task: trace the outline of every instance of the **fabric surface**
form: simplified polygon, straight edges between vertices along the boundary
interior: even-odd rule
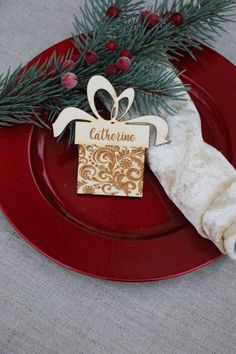
[[[204,354],[217,353],[234,354],[236,345],[236,276],[236,262],[224,257],[210,265],[193,273],[177,278],[155,283],[138,283],[132,284],[116,283],[90,278],[70,271],[59,266],[37,252],[21,239],[1,214],[0,219],[0,354],[62,354],[112,354],[134,354],[138,353],[153,354]],[[10,63],[14,68],[20,61],[25,62],[49,46],[69,36],[72,29],[72,15],[78,11],[79,0],[43,0],[39,1],[27,0],[0,0],[0,19],[0,70],[5,71]],[[236,64],[236,40],[235,33],[236,25],[228,22],[226,26],[229,32],[216,42],[216,49]]]
[[[199,234],[205,238],[209,239],[219,248],[222,253],[227,253],[232,259],[236,259],[235,239],[236,237],[236,232],[229,233],[236,221],[236,170],[219,151],[214,148],[203,141],[201,129],[201,122],[199,114],[189,95],[186,93],[186,101],[170,103],[176,114],[172,115],[164,112],[160,115],[167,121],[169,128],[169,137],[170,143],[159,146],[152,146],[147,151],[149,166],[160,182],[169,197],[197,230]],[[227,239],[227,247],[225,247],[225,239]]]

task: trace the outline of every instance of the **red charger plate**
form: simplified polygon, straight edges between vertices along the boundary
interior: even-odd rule
[[[76,181],[78,152],[76,146],[68,149],[65,141],[57,144],[51,132],[27,126],[0,129],[0,159],[1,163],[0,178],[0,202],[1,208],[18,233],[36,249],[54,261],[73,270],[89,275],[105,279],[125,281],[143,281],[158,280],[176,276],[195,270],[217,259],[221,254],[212,243],[200,237],[195,230],[168,198],[157,180],[146,165],[144,181],[144,198],[131,198],[76,195]],[[175,64],[180,69],[188,69],[182,77],[183,81],[192,84],[191,95],[201,115],[205,140],[221,151],[232,164],[236,167],[236,123],[235,119],[236,83],[236,69],[230,62],[206,46],[203,51],[195,51],[196,61],[187,56]],[[31,64],[41,57],[41,63],[55,51],[64,54],[72,45],[72,40],[68,39],[53,46],[32,60]]]

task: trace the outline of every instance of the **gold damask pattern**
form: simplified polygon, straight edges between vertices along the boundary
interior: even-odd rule
[[[107,146],[102,147],[95,145],[79,145],[79,161],[78,168],[77,191],[78,194],[85,194],[106,195],[119,196],[142,197],[144,168],[145,148],[139,147],[124,147],[105,145]]]

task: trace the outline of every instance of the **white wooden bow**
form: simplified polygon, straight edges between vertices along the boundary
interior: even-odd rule
[[[114,124],[119,121],[125,125],[153,125],[156,130],[156,134],[155,145],[159,145],[168,142],[166,138],[168,134],[168,126],[164,119],[158,116],[149,115],[135,118],[124,121],[120,121],[127,113],[132,105],[134,100],[135,93],[133,88],[129,88],[125,90],[118,97],[115,90],[111,83],[105,78],[99,75],[95,75],[89,80],[87,88],[87,96],[91,109],[95,116],[95,117],[76,107],[70,107],[66,108],[62,111],[53,125],[53,131],[54,137],[58,137],[70,122],[75,121],[78,123],[88,122],[95,123],[103,121],[108,122],[98,113],[95,103],[95,96],[97,91],[104,90],[113,98],[113,106],[111,112],[110,122]],[[119,107],[119,102],[124,98],[128,99],[128,104],[123,114],[118,119]]]

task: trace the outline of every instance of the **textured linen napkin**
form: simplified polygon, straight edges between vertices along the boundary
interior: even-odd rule
[[[151,169],[160,182],[169,197],[181,211],[197,230],[200,235],[212,241],[219,248],[221,252],[228,254],[232,259],[236,259],[236,171],[233,166],[229,163],[219,151],[204,142],[202,137],[200,117],[196,108],[189,95],[186,92],[186,101],[170,102],[169,103],[176,113],[171,115],[163,111],[161,115],[169,125],[169,137],[170,143],[159,146],[153,146],[148,149],[147,154],[148,161]]]
[[[149,149],[147,149],[147,160],[151,169],[163,187],[167,195],[196,229],[201,236],[210,240],[218,247],[221,252],[227,254],[231,259],[236,259],[236,170],[219,151],[203,141],[200,116],[190,96],[186,92],[183,100],[171,101],[167,99],[166,103],[172,108],[175,113],[168,113],[162,110],[157,111],[153,106],[150,110],[152,113],[165,119],[169,128],[169,138],[170,142],[162,145],[154,146],[155,136],[155,131],[151,129],[151,143]],[[125,116],[125,120],[139,116],[140,113],[131,108],[128,115]],[[101,95],[101,99],[109,111],[111,108],[105,97]],[[121,102],[120,107],[125,111],[125,105]],[[176,75],[176,81],[181,82]],[[168,71],[174,70],[171,66]]]

